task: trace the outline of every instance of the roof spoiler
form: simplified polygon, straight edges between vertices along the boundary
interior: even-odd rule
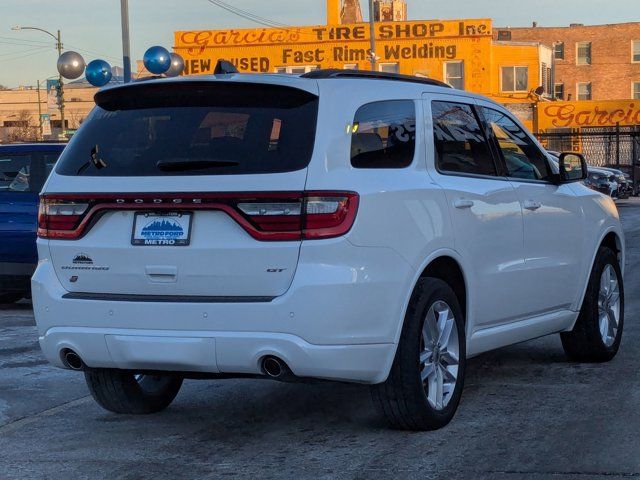
[[[430,78],[399,74],[387,72],[368,71],[362,70],[321,69],[312,71],[302,75],[301,78],[318,79],[327,79],[350,78],[398,81],[413,83],[418,83],[448,88],[452,88],[451,86],[443,82]]]

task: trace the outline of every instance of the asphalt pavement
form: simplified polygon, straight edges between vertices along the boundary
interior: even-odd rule
[[[620,353],[610,364],[577,364],[566,361],[557,334],[475,357],[469,361],[466,386],[457,415],[449,426],[437,432],[411,433],[389,430],[374,409],[367,386],[339,384],[285,384],[264,380],[186,381],[174,404],[164,412],[149,416],[120,416],[102,411],[89,396],[82,374],[48,366],[39,349],[33,316],[29,303],[0,308],[0,479],[123,479],[286,478],[343,479],[358,478],[571,479],[640,477],[640,341],[638,289],[640,282],[640,200],[623,201],[619,207],[627,237],[626,322]]]

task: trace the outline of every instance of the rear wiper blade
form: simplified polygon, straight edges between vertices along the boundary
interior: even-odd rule
[[[231,167],[240,165],[240,163],[236,161],[218,160],[185,160],[181,161],[160,161],[156,163],[157,168],[162,171],[172,172],[179,171],[199,170],[213,168]]]
[[[81,175],[90,165],[94,165],[95,168],[99,170],[107,166],[106,162],[101,158],[98,157],[99,149],[98,143],[90,150],[90,159],[79,167],[75,175]]]

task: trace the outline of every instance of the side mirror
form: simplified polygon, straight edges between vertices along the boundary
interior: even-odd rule
[[[585,159],[583,155],[574,153],[562,153],[559,158],[559,167],[560,183],[568,183],[582,181],[588,177],[588,167]]]

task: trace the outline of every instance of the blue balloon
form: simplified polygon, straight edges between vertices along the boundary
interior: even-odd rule
[[[103,60],[98,59],[92,61],[86,66],[86,70],[85,75],[88,82],[94,86],[100,87],[106,85],[110,81],[112,77],[111,66],[107,62]]]
[[[149,72],[158,75],[166,72],[171,66],[171,57],[168,50],[160,46],[153,46],[146,51],[143,58],[144,65]]]

